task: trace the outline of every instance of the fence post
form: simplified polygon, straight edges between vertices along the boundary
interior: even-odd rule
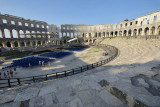
[[[74,69],[72,69],[73,75],[74,73]]]
[[[88,64],[87,66],[87,71],[88,69]]]
[[[33,82],[35,82],[35,79],[33,75]]]
[[[18,77],[17,79],[19,86],[21,83],[20,84],[20,79]]]
[[[93,64],[92,63],[92,68],[94,68]]]
[[[56,73],[56,78],[58,78],[57,71]]]
[[[46,76],[46,80],[48,80],[47,74]]]
[[[82,66],[81,68],[81,72],[84,72],[82,70]]]
[[[65,78],[66,76],[66,70],[65,72]]]
[[[8,83],[9,89],[11,87],[10,80],[11,79],[8,79]]]

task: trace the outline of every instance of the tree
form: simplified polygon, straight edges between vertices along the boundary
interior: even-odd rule
[[[126,21],[130,21],[127,19],[123,20]]]

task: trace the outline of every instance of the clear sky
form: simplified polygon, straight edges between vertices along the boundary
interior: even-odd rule
[[[3,14],[10,14],[16,16],[22,17],[28,19],[38,20],[47,22],[49,24],[54,24],[59,26],[62,24],[85,24],[89,25],[100,24],[105,24],[118,23],[126,19],[127,19],[131,20],[143,15],[159,10],[160,10],[160,0],[0,0],[0,12]]]

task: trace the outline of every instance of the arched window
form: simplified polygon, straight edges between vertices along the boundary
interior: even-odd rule
[[[154,21],[158,20],[157,19],[157,15],[155,16],[154,17]]]
[[[2,22],[6,24],[7,24],[7,20],[6,19],[2,19]]]
[[[18,34],[16,30],[14,29],[12,30],[13,38],[18,38]]]
[[[22,22],[18,22],[18,25],[21,26],[22,26]]]
[[[11,24],[14,25],[15,25],[15,21],[11,21]]]

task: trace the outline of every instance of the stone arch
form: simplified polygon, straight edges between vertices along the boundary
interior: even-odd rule
[[[34,38],[36,38],[36,35],[34,35],[35,31],[31,31],[33,39]]]
[[[4,29],[4,32],[5,38],[11,38],[11,35],[9,29]]]
[[[25,45],[24,41],[21,41],[20,43],[23,48]]]
[[[16,40],[14,43],[14,47],[18,47],[18,42]]]
[[[158,27],[158,35],[160,35],[160,24]]]
[[[27,41],[26,44],[28,46],[30,46],[31,42],[30,44],[30,41]]]
[[[144,30],[144,34],[147,35],[149,35],[149,28],[147,26]]]
[[[101,32],[99,32],[99,37],[101,37]]]
[[[115,31],[115,36],[118,36],[118,31]]]
[[[27,30],[26,33],[26,38],[31,38],[30,31]]]
[[[123,31],[119,31],[119,36],[122,36],[123,33],[121,32]]]
[[[142,35],[142,30],[143,32],[142,28],[139,28],[138,33],[140,35]]]
[[[42,44],[45,45],[45,41],[42,41]]]
[[[137,34],[137,29],[134,29],[133,34],[134,35],[136,36]]]
[[[20,38],[24,38],[25,36],[24,37],[24,33],[21,29],[19,32],[20,36]]]
[[[40,40],[39,42],[38,40],[37,45],[40,46],[41,44]]]
[[[123,36],[127,36],[127,30],[124,30],[123,35]]]
[[[155,35],[155,28],[154,25],[151,29],[151,35]]]
[[[110,32],[111,37],[113,37],[113,31]]]
[[[132,35],[132,31],[131,28],[128,32],[128,35],[131,36]]]
[[[11,43],[8,41],[7,40],[6,45],[7,47],[11,47]]]
[[[33,46],[36,46],[36,42],[34,41],[32,42]]]
[[[18,34],[16,30],[14,28],[12,31],[13,38],[18,38]]]

